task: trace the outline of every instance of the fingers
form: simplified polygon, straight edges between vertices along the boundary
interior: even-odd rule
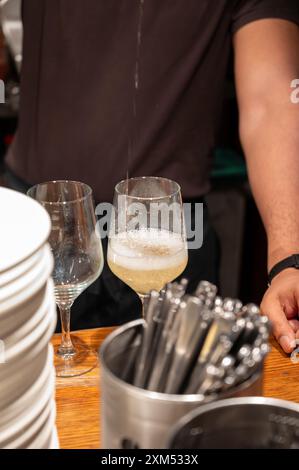
[[[297,331],[298,333],[298,337],[299,335],[299,321],[295,319],[291,319],[290,321],[289,319],[289,323],[294,332],[295,332],[297,338]]]
[[[263,301],[261,305],[261,309],[262,313],[268,316],[272,323],[273,329],[273,333],[275,337],[284,351],[288,353],[292,352],[296,345],[294,326],[297,326],[294,324],[290,324],[286,317],[282,307],[278,299],[271,296],[265,296]]]
[[[283,309],[285,315],[289,320],[294,318],[297,313],[297,303],[291,302],[287,299],[284,300]]]

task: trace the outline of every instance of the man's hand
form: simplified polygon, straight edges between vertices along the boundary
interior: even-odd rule
[[[295,339],[299,338],[299,320],[298,316],[299,308],[299,271],[292,268],[283,271],[276,276],[264,296],[261,306],[262,313],[268,316],[272,322],[274,335],[281,346],[286,353],[290,353],[296,347],[296,343]]]

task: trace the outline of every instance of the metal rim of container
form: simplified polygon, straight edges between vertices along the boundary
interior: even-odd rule
[[[124,381],[116,376],[105,363],[105,353],[114,339],[121,334],[131,328],[146,324],[144,319],[138,319],[125,324],[115,330],[106,337],[99,350],[99,354],[101,365],[101,367],[113,382],[117,385],[124,386],[134,394],[139,394],[141,393],[146,397],[157,400],[170,402],[185,402],[192,403],[196,402],[200,403],[200,398],[201,400],[202,406],[207,406],[215,402],[217,395],[218,397],[217,402],[226,396],[229,396],[231,392],[237,393],[248,387],[257,380],[261,373],[261,370],[257,371],[254,375],[240,385],[225,392],[222,395],[212,394],[208,397],[204,397],[203,395],[195,394],[168,394],[159,392],[155,392],[137,387]],[[230,400],[230,398],[225,399]]]
[[[175,437],[180,430],[189,423],[196,417],[197,417],[214,410],[226,408],[232,406],[253,405],[264,406],[262,405],[271,406],[275,406],[281,409],[285,409],[299,413],[299,404],[290,401],[274,398],[263,397],[255,396],[249,396],[247,397],[243,397],[229,398],[215,401],[211,403],[204,404],[197,408],[189,412],[178,421],[172,428],[170,432],[170,435],[167,441],[167,448],[171,448],[171,446]]]

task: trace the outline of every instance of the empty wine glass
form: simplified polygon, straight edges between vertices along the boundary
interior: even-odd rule
[[[147,294],[152,290],[160,291],[166,283],[172,281],[183,272],[187,264],[188,256],[183,209],[180,187],[177,183],[166,178],[154,177],[141,177],[124,180],[116,185],[114,196],[114,207],[109,234],[108,255],[108,264],[113,273],[134,290],[139,296],[142,302]]]
[[[83,343],[78,341],[72,341],[70,334],[70,323],[71,307],[76,298],[91,284],[96,280],[103,270],[103,256],[100,236],[96,230],[96,222],[94,206],[91,188],[83,183],[71,181],[53,181],[39,184],[30,189],[27,194],[41,203],[50,215],[52,227],[49,241],[54,258],[54,270],[52,274],[54,285],[55,299],[60,312],[62,331],[62,341],[56,352],[55,362],[57,375],[64,377],[80,375],[92,369],[97,363],[97,354]]]

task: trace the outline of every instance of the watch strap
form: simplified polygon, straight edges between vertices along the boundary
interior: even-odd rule
[[[299,269],[299,254],[294,254],[282,260],[273,266],[269,273],[268,278],[269,283],[270,285],[273,279],[273,278],[277,275],[282,271],[286,269],[291,268]]]

